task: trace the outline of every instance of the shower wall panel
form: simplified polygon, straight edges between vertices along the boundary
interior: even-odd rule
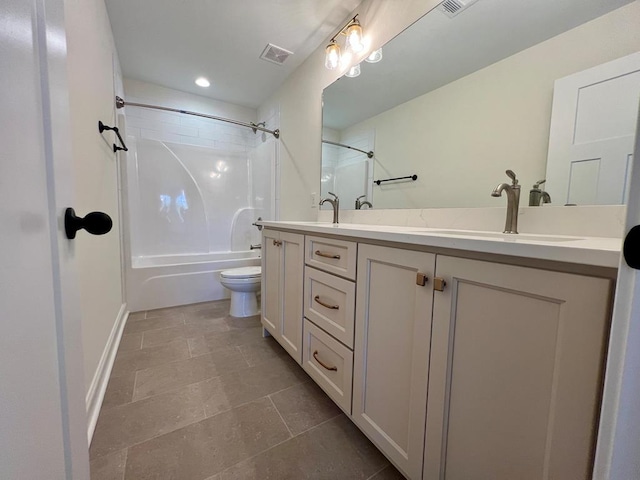
[[[271,218],[271,171],[274,161],[275,144],[253,133],[251,129],[231,125],[212,120],[136,107],[127,107],[127,135],[131,150],[127,166],[127,198],[131,232],[131,254],[132,258],[163,255],[222,252],[249,249],[249,244],[258,241],[258,231],[250,225],[259,216]]]

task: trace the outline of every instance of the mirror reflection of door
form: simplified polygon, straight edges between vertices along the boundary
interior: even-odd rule
[[[640,52],[630,55],[557,80],[555,84],[547,170],[547,188],[555,204],[602,205],[624,203],[629,170],[632,162],[635,130],[640,96]]]

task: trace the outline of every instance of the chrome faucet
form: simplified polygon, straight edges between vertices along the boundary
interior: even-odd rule
[[[339,203],[339,199],[334,193],[330,192],[327,192],[334,197],[333,199],[329,198],[325,198],[320,200],[319,205],[321,206],[326,202],[330,203],[332,205],[333,209],[333,224],[338,224]]]
[[[521,188],[514,172],[510,170],[506,170],[506,175],[512,179],[512,184],[502,183],[495,188],[491,194],[494,197],[501,197],[504,190],[507,194],[507,210],[505,228],[503,233],[512,234],[517,234],[518,213]]]
[[[360,199],[364,198],[367,196],[365,195],[360,195],[362,196],[357,197],[355,201],[355,209],[358,210],[362,208],[362,206],[367,206],[372,209],[372,205],[373,204],[368,201],[361,201]]]

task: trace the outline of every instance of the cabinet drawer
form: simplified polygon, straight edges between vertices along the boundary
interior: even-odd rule
[[[306,319],[305,318],[304,323],[303,354],[303,368],[312,378],[346,413],[351,414],[353,360],[353,352]]]
[[[354,331],[355,286],[353,282],[311,268],[306,266],[305,271],[304,306],[304,313],[307,318],[353,350]]]
[[[355,281],[357,256],[357,243],[353,242],[338,240],[312,236],[306,236],[305,260],[307,264],[316,268],[348,278]]]

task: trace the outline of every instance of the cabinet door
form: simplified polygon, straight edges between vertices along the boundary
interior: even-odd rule
[[[262,321],[263,326],[277,339],[280,313],[281,294],[280,285],[280,247],[277,245],[280,240],[280,233],[272,230],[264,229],[262,235],[262,293],[261,297]]]
[[[495,480],[590,479],[601,390],[603,357],[608,328],[610,281],[603,279],[441,256],[437,257],[437,276],[445,279],[447,284],[443,292],[435,292],[426,437],[424,480],[465,480],[470,478]]]
[[[354,359],[353,420],[385,454],[411,479],[420,479],[422,475],[432,304],[433,295],[432,280],[435,264],[435,255],[427,253],[360,244],[358,254],[357,296]],[[429,279],[424,286],[417,285],[418,273],[427,275]]]
[[[281,270],[280,285],[282,296],[281,321],[279,331],[280,343],[298,363],[302,364],[302,342],[304,263],[304,235],[281,232],[280,237]]]

